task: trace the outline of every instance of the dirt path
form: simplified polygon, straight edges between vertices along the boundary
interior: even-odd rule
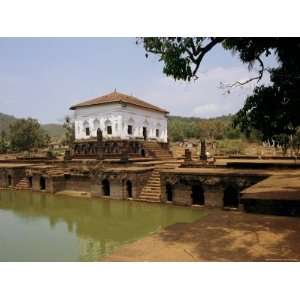
[[[219,210],[205,209],[207,215],[200,220],[190,224],[178,224],[172,225],[162,231],[130,244],[123,246],[111,255],[105,258],[106,261],[300,261],[300,218],[257,215]]]

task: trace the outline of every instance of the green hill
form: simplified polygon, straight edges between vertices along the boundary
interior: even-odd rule
[[[231,115],[218,117],[206,119],[191,117],[169,116],[168,121],[168,133],[171,141],[181,141],[184,139],[192,139],[194,138],[199,139],[203,138],[216,139],[225,139],[223,138],[236,139],[240,138],[243,136],[239,130],[232,127],[233,116]],[[41,127],[50,135],[52,139],[57,140],[61,139],[64,134],[64,127],[60,124],[56,124],[52,123],[50,124],[41,124]],[[0,113],[0,132],[3,130],[8,132],[10,124],[14,122],[17,118],[13,116]]]
[[[9,115],[8,115],[1,113],[0,114],[0,132],[3,131],[8,132],[9,128],[10,123],[11,124],[16,120],[18,119],[13,116]]]
[[[62,125],[58,124],[41,124],[41,126],[49,135],[52,139],[57,139],[55,140],[62,138],[64,134],[64,129]],[[1,113],[0,114],[0,132],[3,131],[7,132],[8,134],[9,129],[9,125],[11,124],[19,118],[14,117],[14,116]]]
[[[56,139],[61,139],[64,135],[65,130],[64,129],[62,125],[58,124],[42,124],[41,127],[48,133],[51,138]]]

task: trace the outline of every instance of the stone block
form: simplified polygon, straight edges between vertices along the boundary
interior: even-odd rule
[[[204,196],[205,206],[213,207],[217,207],[222,208],[223,206],[223,199],[224,193],[222,189],[210,190],[205,190],[205,187],[204,190]]]

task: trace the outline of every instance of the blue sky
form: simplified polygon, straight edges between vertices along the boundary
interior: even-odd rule
[[[234,113],[243,105],[245,98],[252,90],[254,85],[249,85],[243,88],[238,88],[225,95],[223,90],[218,88],[220,80],[228,83],[249,78],[250,74],[246,65],[242,64],[238,58],[218,47],[206,56],[200,68],[199,79],[195,82],[188,83],[167,78],[162,72],[162,65],[155,56],[151,56],[146,60],[143,48],[135,44],[135,38],[0,38],[0,112],[14,115],[18,117],[35,117],[42,123],[61,122],[66,114],[70,113],[68,109],[72,104],[111,92],[116,88],[120,92],[127,93],[167,109],[173,115],[211,117],[225,114]]]

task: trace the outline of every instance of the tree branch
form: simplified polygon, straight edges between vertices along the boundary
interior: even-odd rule
[[[206,53],[210,51],[211,49],[219,43],[220,43],[226,38],[213,38],[210,43],[205,46],[204,48],[200,48],[200,53],[198,57],[197,59],[196,57],[196,66],[193,72],[192,71],[193,77],[195,77],[197,80],[198,76],[197,78],[196,74],[199,68],[201,62]]]
[[[221,82],[220,84],[220,88],[224,89],[225,88],[233,88],[238,86],[242,86],[247,84],[255,80],[259,81],[261,78],[261,76],[259,75],[248,79],[244,81],[237,81],[231,84],[225,84]]]
[[[262,78],[265,71],[270,71],[267,69],[265,69],[263,62],[260,57],[258,57],[255,59],[259,62],[260,66],[260,70],[258,71],[258,75],[250,78],[244,81],[237,81],[231,84],[225,84],[221,82],[219,88],[224,89],[228,89],[236,87],[245,85],[251,82],[256,80],[257,82],[258,83]],[[228,92],[229,94],[229,91]]]

